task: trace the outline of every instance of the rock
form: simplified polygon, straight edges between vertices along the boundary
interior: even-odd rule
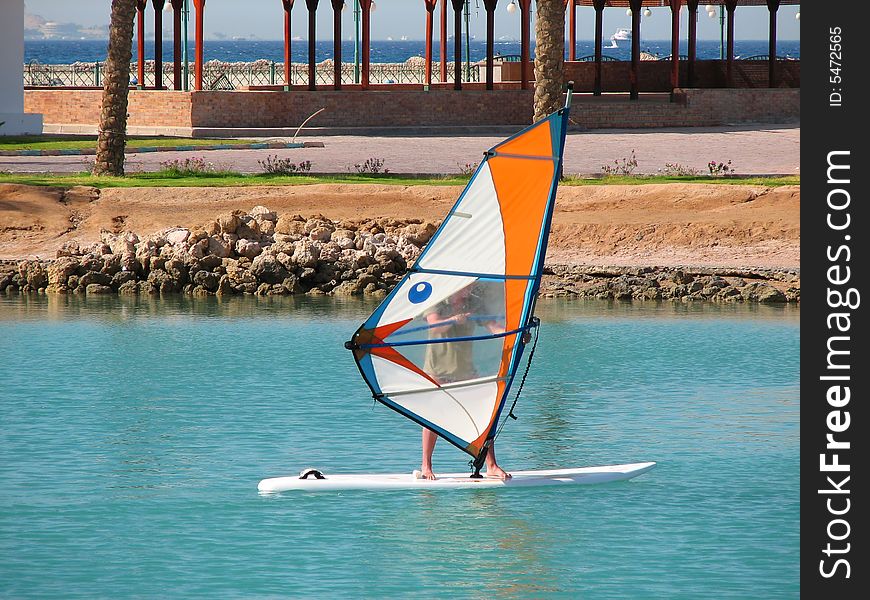
[[[320,247],[320,251],[318,259],[319,261],[333,263],[340,259],[342,250],[335,242],[329,242],[324,244]]]
[[[108,285],[104,285],[93,283],[86,286],[86,295],[95,295],[112,294],[113,292],[112,288]]]
[[[433,223],[426,222],[421,224],[410,224],[406,226],[401,230],[401,234],[411,243],[419,247],[421,247],[428,243],[437,228]]]
[[[239,256],[243,256],[252,259],[261,254],[262,250],[260,244],[256,241],[250,240],[245,238],[241,238],[236,242],[235,247],[236,252]]]
[[[102,257],[103,265],[100,271],[112,277],[116,273],[121,270],[121,266],[122,254],[109,254]]]
[[[134,295],[139,293],[139,282],[130,280],[122,284],[118,287],[118,293],[121,295]]]
[[[251,209],[250,214],[255,220],[260,221],[265,221],[276,222],[278,219],[276,213],[263,206],[259,205]]]
[[[346,296],[362,295],[365,287],[358,281],[350,281],[345,281],[336,286],[332,291],[333,295]]]
[[[191,232],[185,228],[176,228],[170,230],[165,233],[165,238],[168,243],[177,246],[182,244],[188,240]]]
[[[773,303],[786,302],[787,299],[785,294],[770,284],[762,282],[755,282],[743,288],[740,291],[744,299],[748,301],[753,301],[761,303]]]
[[[275,228],[275,222],[270,220],[264,220],[259,222],[260,226],[260,231],[261,235],[266,236],[270,236],[274,234]]]
[[[231,254],[231,244],[218,237],[210,236],[208,239],[208,253],[209,253],[221,258],[228,258]]]
[[[73,256],[78,256],[82,254],[79,244],[75,241],[66,241],[56,252],[56,258],[66,257]]]
[[[241,224],[241,220],[238,214],[236,212],[219,216],[216,221],[222,233],[235,233],[237,229]]]
[[[158,269],[149,273],[147,281],[148,281],[156,292],[165,293],[178,292],[181,286],[165,271]]]
[[[298,215],[294,215],[290,216],[286,215],[282,215],[278,220],[276,224],[275,231],[277,234],[292,235],[307,235],[305,228],[306,223],[304,218]]]
[[[286,277],[282,283],[283,288],[290,294],[297,294],[304,293],[304,289],[300,283],[296,275],[291,273]]]
[[[292,256],[294,263],[300,266],[309,268],[314,266],[319,258],[320,254],[320,248],[316,243],[308,239],[302,239],[294,244],[294,252]]]
[[[114,288],[120,289],[120,287],[126,283],[136,280],[136,274],[132,272],[128,271],[119,271],[112,276],[111,286]]]
[[[216,294],[220,296],[229,295],[235,293],[228,275],[223,275],[220,279],[217,287]]]
[[[214,256],[208,254],[209,250],[209,246],[210,242],[208,236],[207,238],[199,240],[189,247],[189,253],[192,258],[198,259],[202,259],[207,256]]]
[[[87,254],[80,257],[80,267],[79,272],[92,271],[99,271],[103,268],[103,263],[101,255]]]
[[[321,226],[318,226],[313,228],[309,234],[310,239],[314,241],[328,242],[331,238],[332,234],[332,230],[329,228]]]
[[[262,254],[254,259],[251,266],[251,271],[259,280],[269,284],[276,284],[281,283],[287,278],[289,274],[287,270],[276,257],[266,254]]]
[[[304,232],[310,236],[316,229],[326,229],[331,233],[336,229],[332,221],[322,215],[313,217],[305,222]]]
[[[221,227],[217,221],[210,221],[203,226],[203,230],[206,232],[206,237],[211,236],[215,236],[221,233]]]
[[[54,286],[66,286],[71,275],[75,274],[79,266],[79,260],[71,256],[65,256],[59,258],[47,266],[47,276],[48,284]]]
[[[259,239],[261,233],[259,224],[256,220],[250,219],[247,222],[243,221],[236,230],[236,233],[241,240],[241,238],[254,239]]]
[[[177,286],[182,286],[188,283],[188,271],[187,266],[183,259],[178,257],[172,257],[164,263],[164,269],[166,272],[173,280]]]
[[[104,273],[95,271],[87,271],[78,278],[78,287],[82,288],[86,288],[90,285],[95,284],[106,286],[110,286],[113,278]]]

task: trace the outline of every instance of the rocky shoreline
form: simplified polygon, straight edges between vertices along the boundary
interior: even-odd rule
[[[182,293],[194,296],[329,294],[385,296],[411,266],[436,230],[436,224],[419,219],[378,219],[333,221],[323,216],[279,215],[259,205],[248,212],[235,210],[197,228],[171,228],[143,237],[129,231],[101,233],[101,241],[84,248],[75,243],[63,244],[52,261],[32,260],[0,263],[0,292],[120,295]],[[541,290],[543,297],[565,296],[602,299],[780,303],[800,301],[800,276],[797,270],[752,270],[639,267],[601,267],[548,264]]]

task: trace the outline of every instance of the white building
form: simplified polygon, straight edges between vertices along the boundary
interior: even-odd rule
[[[0,0],[0,135],[42,134],[42,115],[24,113],[23,72],[24,40],[24,0]]]

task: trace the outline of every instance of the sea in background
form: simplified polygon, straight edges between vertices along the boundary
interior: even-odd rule
[[[630,482],[561,488],[258,495],[256,485],[262,477],[293,474],[310,465],[328,472],[410,472],[419,465],[420,428],[371,399],[343,342],[376,305],[367,300],[299,297],[211,299],[0,295],[0,597],[123,598],[184,597],[382,597],[387,596],[647,598],[791,598],[799,596],[799,308],[792,306],[593,302],[542,299],[537,310],[543,322],[538,350],[516,413],[497,444],[500,462],[509,469],[546,468],[658,460],[656,469]],[[436,471],[465,470],[467,457],[442,440],[435,452]]]
[[[26,40],[25,45],[25,62],[37,61],[42,64],[68,64],[76,62],[101,62],[106,60],[107,41],[99,40]],[[228,62],[251,62],[261,59],[283,63],[283,41],[218,41],[206,40],[204,47],[204,59]],[[371,45],[371,63],[401,63],[412,57],[425,55],[424,41],[373,41]],[[735,56],[744,57],[768,54],[768,40],[735,40]],[[698,40],[697,50],[699,59],[718,59],[720,55],[720,41]],[[670,40],[642,40],[641,50],[660,56],[670,56]],[[800,40],[777,40],[777,55],[800,59]],[[496,53],[503,56],[520,54],[520,41],[495,41],[494,46]],[[619,48],[605,48],[602,53],[619,60],[630,60],[630,41],[619,41]],[[306,41],[293,41],[291,47],[293,61],[303,63],[308,61],[308,45]],[[315,57],[317,62],[333,57],[333,41],[316,42]],[[472,40],[470,44],[470,60],[474,62],[484,60],[486,55],[485,41]],[[594,41],[584,40],[577,43],[577,58],[594,54]],[[344,62],[353,62],[354,46],[352,41],[343,41],[342,46],[342,58]],[[163,42],[163,60],[171,63],[174,48],[170,39]],[[146,40],[146,59],[153,59],[154,40]],[[436,41],[433,48],[433,58],[438,61],[440,46]],[[681,41],[681,54],[687,53],[686,40]],[[192,61],[193,43],[192,37],[188,46]],[[448,61],[452,60],[452,44],[448,54]],[[132,60],[136,60],[136,44]],[[530,49],[534,56],[534,42]]]

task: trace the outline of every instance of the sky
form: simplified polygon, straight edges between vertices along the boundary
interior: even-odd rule
[[[281,0],[207,0],[204,25],[206,37],[247,37],[270,40],[283,39],[283,12]],[[425,39],[425,13],[423,0],[375,0],[376,8],[372,15],[372,39],[380,40],[405,36],[409,39]],[[108,25],[110,3],[106,0],[25,0],[27,13],[39,15],[50,21],[78,23],[85,26]],[[735,34],[737,39],[758,40],[768,39],[768,9],[762,7],[739,7],[735,14]],[[642,38],[660,40],[670,39],[670,8],[651,8],[653,15],[641,19]],[[519,11],[511,14],[505,10],[510,0],[500,0],[496,11],[495,38],[518,39],[520,26]],[[794,17],[800,6],[782,6],[778,12],[777,37],[782,40],[800,40],[800,22]],[[609,8],[604,11],[604,37],[608,38],[618,28],[630,28],[630,19],[621,8]],[[332,10],[330,0],[320,0],[317,21],[318,39],[332,39]],[[471,0],[471,33],[479,40],[485,40],[486,15],[482,0]],[[583,40],[594,38],[594,12],[591,8],[577,7],[577,38]],[[698,39],[719,39],[720,31],[719,18],[708,18],[703,5],[699,7]],[[296,0],[292,15],[292,35],[307,38],[307,12],[304,0]],[[343,38],[353,32],[353,9],[349,5],[342,18]],[[680,37],[686,37],[688,11],[683,8]],[[149,1],[149,18],[145,18],[148,30],[152,30],[153,14]],[[438,21],[440,2],[436,12],[435,34],[437,39]],[[452,7],[448,19],[452,29]]]

